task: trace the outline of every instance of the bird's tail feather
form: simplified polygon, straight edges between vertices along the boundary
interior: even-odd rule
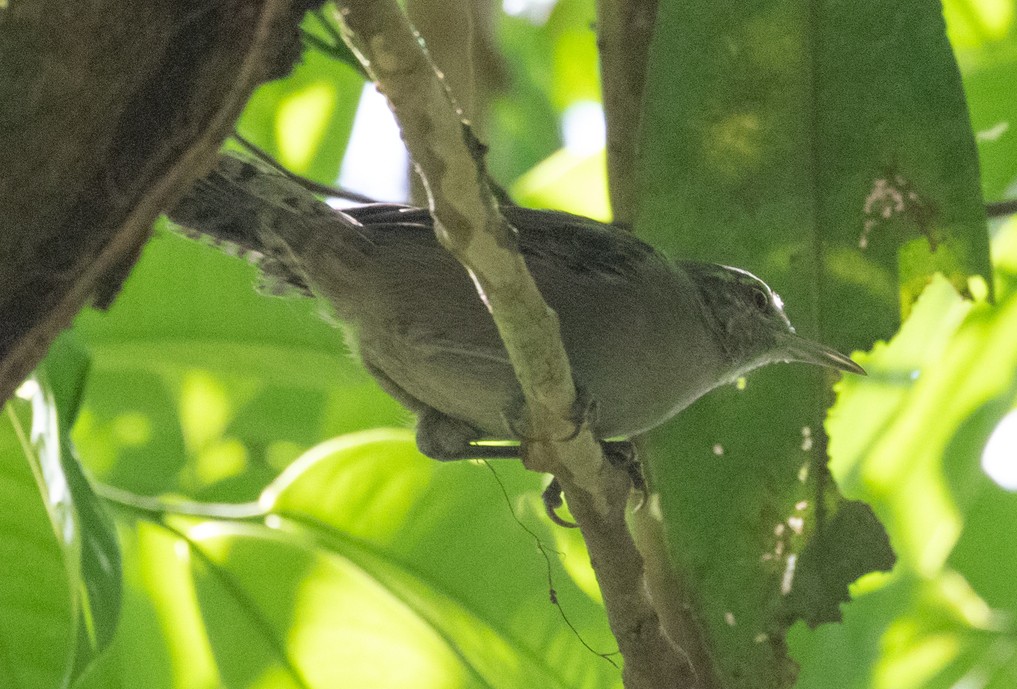
[[[311,293],[311,287],[298,256],[302,247],[319,231],[322,221],[332,228],[356,230],[357,221],[332,208],[294,181],[259,160],[225,152],[211,172],[199,180],[167,215],[179,231],[193,238],[205,238],[233,253],[238,249],[259,266],[267,279],[270,292],[287,291],[291,288],[303,293]]]

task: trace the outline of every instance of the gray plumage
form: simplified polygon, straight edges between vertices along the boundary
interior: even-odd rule
[[[470,456],[472,439],[513,437],[505,414],[519,402],[520,390],[493,322],[466,271],[437,243],[428,211],[385,203],[338,212],[287,178],[252,161],[224,155],[215,171],[199,182],[169,216],[182,227],[243,248],[259,259],[264,271],[289,287],[325,298],[348,327],[364,364],[385,390],[418,415],[418,443],[424,453],[442,460]],[[663,423],[711,389],[770,362],[798,360],[861,373],[861,369],[840,353],[794,335],[778,297],[759,279],[739,269],[691,261],[672,262],[629,233],[611,226],[563,212],[507,207],[502,212],[518,232],[519,248],[543,296],[559,316],[563,340],[578,386],[597,403],[591,426],[596,438],[630,437]]]

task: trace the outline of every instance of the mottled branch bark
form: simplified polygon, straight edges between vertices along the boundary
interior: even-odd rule
[[[643,106],[643,95],[648,56],[654,29],[658,0],[597,0],[597,35],[604,108],[607,127],[607,161],[610,199],[615,222],[631,225],[635,216],[636,192],[634,174],[636,165]]]
[[[585,426],[576,435],[574,417],[576,394],[556,315],[545,303],[516,248],[514,232],[501,216],[488,184],[481,146],[467,126],[415,33],[394,0],[338,0],[338,9],[350,44],[388,98],[427,192],[439,240],[469,271],[488,304],[519,379],[527,407],[524,422],[527,437],[524,462],[530,469],[554,473],[561,481],[572,513],[583,532],[605,601],[609,621],[625,660],[624,679],[628,689],[693,686],[693,673],[686,657],[667,639],[645,591],[642,560],[625,523],[625,507],[630,490],[628,475],[606,464],[595,441]]]

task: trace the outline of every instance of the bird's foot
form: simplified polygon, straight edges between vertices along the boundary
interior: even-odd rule
[[[438,461],[453,461],[471,459],[511,459],[520,457],[520,448],[519,444],[503,445],[482,445],[474,442],[484,436],[481,432],[467,422],[446,415],[432,408],[428,408],[418,413],[416,440],[418,448],[422,454]]]
[[[612,466],[622,469],[627,473],[633,489],[639,493],[639,502],[635,505],[634,510],[640,510],[648,499],[648,490],[642,468],[637,456],[636,448],[631,441],[602,441],[601,444],[605,458]]]
[[[631,441],[600,441],[605,460],[614,467],[622,469],[626,472],[634,489],[639,492],[640,498],[635,510],[641,509],[648,497],[647,487],[634,445]],[[564,505],[561,483],[554,477],[542,493],[542,500],[547,515],[553,522],[563,527],[576,528],[576,524],[564,519],[557,514],[557,510]]]

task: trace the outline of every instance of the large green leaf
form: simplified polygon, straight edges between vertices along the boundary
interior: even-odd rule
[[[586,554],[576,534],[549,527],[539,503],[539,478],[514,463],[497,468],[498,480],[481,465],[462,463],[439,465],[424,460],[417,452],[410,432],[376,431],[342,438],[315,450],[293,466],[262,497],[263,506],[305,526],[323,547],[347,558],[409,607],[453,647],[468,676],[475,675],[481,686],[617,686],[619,671],[586,647],[583,642],[604,653],[616,649],[606,626]],[[548,601],[549,572],[569,625]],[[551,567],[534,546],[538,537],[551,558]],[[508,504],[503,490],[515,498]],[[563,556],[564,569],[556,561]]]
[[[559,669],[533,660],[526,648],[512,641],[432,584],[345,538],[302,540],[294,530],[275,533],[264,529],[225,527],[204,529],[194,545],[206,553],[207,561],[194,567],[199,600],[223,679],[228,686],[254,686],[270,677],[276,686],[313,687],[352,686],[566,687],[575,685],[559,676]]]
[[[120,608],[120,559],[112,525],[79,466],[68,439],[68,425],[77,411],[88,362],[65,335],[56,342],[37,376],[27,380],[6,408],[0,431],[0,456],[4,510],[0,522],[0,548],[6,565],[0,578],[0,673],[3,685],[21,688],[58,686],[80,673],[108,645],[116,629]]]
[[[76,459],[69,440],[69,425],[77,411],[88,368],[88,360],[67,334],[57,339],[36,376],[27,380],[5,410],[0,453],[4,477],[3,560],[9,564],[2,574],[0,618],[0,676],[13,687],[56,686],[80,674],[110,642],[118,625],[121,597],[119,552],[113,526]]]
[[[145,687],[149,689],[187,689],[222,686],[210,644],[198,606],[196,592],[190,576],[191,559],[183,533],[193,522],[180,520],[168,527],[159,524],[160,517],[148,510],[147,517],[156,521],[130,522],[129,515],[137,510],[118,510],[118,516],[123,518],[120,531],[124,565],[124,590],[122,619],[113,642],[79,679],[74,689],[113,689],[117,687]]]
[[[579,687],[620,687],[620,671],[584,644],[607,653],[616,650],[597,599],[585,553],[573,534],[557,528],[551,535],[539,500],[538,477],[513,464],[495,470],[473,463],[438,464],[419,455],[408,430],[377,430],[334,439],[310,450],[265,491],[258,508],[156,502],[138,497],[117,496],[120,513],[144,518],[124,533],[126,588],[123,624],[107,655],[81,680],[78,689],[95,689],[105,682],[170,689],[198,686],[323,688],[336,686]],[[550,604],[548,586],[553,585],[562,611]],[[552,564],[546,563],[535,543],[540,538]],[[226,519],[241,512],[266,518]]]
[[[81,466],[70,438],[70,428],[77,417],[91,361],[71,333],[65,333],[54,342],[43,364],[39,379],[51,388],[56,409],[60,448],[61,470],[71,495],[80,543],[80,617],[78,625],[78,641],[75,656],[75,676],[88,666],[111,642],[118,625],[121,606],[121,558],[114,525]]]
[[[0,425],[0,551],[0,635],[0,683],[15,689],[49,689],[65,682],[71,672],[79,608],[80,544],[69,488],[61,470],[59,434],[52,397],[33,379],[29,379],[5,408]]]
[[[649,77],[641,175],[643,191],[641,232],[684,255],[742,264],[776,280],[798,320],[842,348],[862,347],[893,332],[898,318],[888,303],[896,300],[899,267],[910,273],[934,262],[962,292],[969,274],[989,275],[988,248],[979,194],[976,153],[958,72],[946,37],[939,1],[915,0],[905,3],[808,3],[789,0],[757,0],[751,3],[702,3],[695,8],[662,5]],[[905,306],[924,286],[927,273],[915,274],[916,282],[902,283]],[[884,212],[895,190],[904,194],[904,209]],[[906,260],[898,262],[897,248],[906,248]]]
[[[937,268],[964,291],[972,274],[988,275],[988,243],[980,197],[976,151],[957,69],[945,34],[940,5],[934,0],[853,3],[758,0],[751,2],[661,3],[652,51],[641,148],[639,232],[678,257],[699,258],[748,268],[765,279],[785,298],[789,315],[802,333],[849,351],[894,333],[902,304],[906,310]],[[784,686],[794,674],[782,647],[787,610],[781,591],[795,584],[796,559],[807,539],[835,522],[838,506],[824,478],[826,440],[822,424],[831,379],[815,369],[776,366],[750,375],[744,390],[732,387],[710,394],[656,436],[650,462],[659,489],[672,553],[688,584],[730,686]],[[835,537],[844,549],[839,558],[859,561],[859,571],[832,577],[841,580],[889,563],[885,557],[864,559],[878,549],[853,532]],[[812,622],[826,618],[845,592],[816,603]],[[878,533],[869,522],[860,533]]]
[[[844,382],[829,419],[831,468],[845,494],[871,503],[888,530],[901,561],[895,578],[861,591],[857,601],[847,606],[843,628],[831,625],[811,633],[799,627],[792,636],[793,647],[804,668],[800,687],[867,686],[842,682],[830,657],[832,647],[875,685],[905,688],[950,687],[961,677],[979,677],[1003,687],[1015,675],[1012,612],[1015,606],[1010,574],[1017,565],[1017,554],[1011,545],[1017,507],[1012,495],[990,481],[981,468],[990,436],[1017,403],[1017,350],[1012,343],[1017,321],[1017,223],[1010,223],[995,241],[998,304],[968,304],[940,277],[928,287],[898,335],[863,358],[870,377]],[[1013,442],[994,448],[1004,468],[1013,466]]]

